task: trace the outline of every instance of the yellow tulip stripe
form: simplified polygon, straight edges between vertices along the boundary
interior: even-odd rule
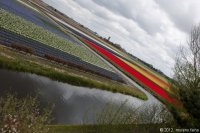
[[[158,78],[164,82],[168,83],[168,80],[158,73],[154,71],[150,68],[149,68],[143,64],[138,62],[139,61],[132,60],[134,59],[129,58],[132,62],[136,64],[140,67],[147,71]]]
[[[158,85],[168,92],[172,93],[170,89],[170,85],[169,84],[164,82],[160,79],[157,77],[154,76],[156,75],[153,75],[150,73],[144,70],[143,70],[139,67],[138,66],[131,63],[119,57],[117,58],[119,58],[124,62],[140,73],[146,77],[151,80]]]
[[[168,85],[168,80],[158,73],[149,68],[143,64],[139,62],[136,60],[135,60],[131,57],[125,53],[116,48],[110,44],[104,41],[100,41],[105,44],[110,48],[117,52],[130,61],[136,64],[143,69],[145,70],[143,71],[147,71],[158,78],[164,82],[166,82]]]

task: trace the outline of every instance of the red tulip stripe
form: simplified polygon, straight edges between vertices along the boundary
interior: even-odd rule
[[[85,42],[105,56],[113,62],[122,68],[122,69],[130,74],[136,79],[141,82],[146,86],[156,93],[157,94],[169,102],[172,103],[176,101],[177,100],[173,98],[168,95],[168,93],[159,86],[149,79],[147,78],[137,71],[121,60],[113,54],[107,50],[89,41],[85,39],[83,39],[84,41]]]

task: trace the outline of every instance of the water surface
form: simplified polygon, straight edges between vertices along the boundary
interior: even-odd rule
[[[137,98],[117,93],[113,93],[108,91],[101,90],[93,88],[80,87],[74,86],[56,81],[51,80],[51,79],[33,74],[24,73],[20,72],[16,72],[5,70],[0,69],[0,95],[4,95],[7,91],[16,92],[21,96],[24,96],[28,94],[38,94],[41,101],[44,104],[50,103],[51,104],[56,104],[53,113],[53,117],[55,118],[54,123],[71,124],[80,124],[86,121],[88,123],[93,123],[95,119],[96,113],[100,111],[107,103],[111,103],[118,106],[122,103],[127,100],[127,106],[131,108],[134,107],[138,107],[142,105],[147,106],[152,104],[152,100],[144,101]],[[158,104],[159,105],[159,101]]]

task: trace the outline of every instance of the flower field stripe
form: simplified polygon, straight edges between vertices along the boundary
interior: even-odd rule
[[[164,85],[169,88],[170,88],[170,86],[169,82],[168,82],[165,80],[161,79],[161,75],[159,78],[155,73],[151,72],[149,71],[151,70],[146,70],[145,68],[137,66],[143,71],[145,71],[145,73],[148,73],[146,74],[151,75],[151,77],[157,80]],[[131,62],[131,64],[132,64],[132,63]]]
[[[156,77],[150,73],[149,73],[146,71],[142,69],[136,65],[133,64],[119,57],[118,58],[130,66],[134,69],[139,72],[146,77],[151,80],[158,85],[164,89],[169,92],[171,92],[170,87],[170,85],[165,83],[161,82],[161,80],[160,80]]]
[[[164,88],[168,88],[169,89],[170,88],[170,84],[167,82],[162,80],[153,74],[141,67],[135,64],[130,62],[123,59],[118,56],[117,57],[119,58],[124,62],[138,71],[148,78],[152,80],[160,86]]]
[[[103,42],[101,43],[105,43],[108,47],[112,49],[116,52],[120,54],[127,59],[129,63],[133,64],[141,69],[150,75],[158,80],[167,86],[169,87],[167,88],[170,88],[170,84],[169,84],[167,79],[166,79],[162,76],[160,75],[156,72],[155,72],[143,64],[140,63],[135,60],[133,60],[133,59],[129,57],[130,56],[126,54],[114,47],[108,43],[107,42]],[[118,55],[117,57],[119,57]]]
[[[30,21],[28,21],[25,19],[19,16],[16,16],[16,15],[5,10],[0,8],[0,28],[2,28],[22,36],[36,41],[44,44],[48,46],[52,47],[61,51],[79,58],[81,61],[86,62],[104,69],[109,71],[113,72],[109,65],[108,65],[96,55],[88,50],[89,49],[84,46],[80,45],[77,45],[63,37],[59,36],[56,34],[52,32],[51,32],[44,28],[35,24]]]
[[[147,78],[137,71],[121,60],[110,52],[99,46],[85,39],[83,39],[85,42],[98,51],[112,61],[119,66],[124,70],[130,74],[136,79],[141,82],[146,86],[156,93],[156,94],[160,96],[170,103],[172,103],[176,101],[176,99],[169,96],[168,93],[159,86],[152,81]]]
[[[157,73],[152,71],[151,69],[146,67],[140,63],[134,60],[121,51],[111,45],[106,42],[100,41],[101,43],[100,45],[106,46],[106,50],[107,48],[111,49],[112,53],[113,54],[121,59],[128,64],[136,69],[137,67],[137,71],[138,71],[143,74],[143,75],[147,77],[147,75],[149,79],[153,79],[153,81],[166,90],[170,92],[171,92],[170,87],[170,85],[167,80],[163,78],[164,77],[158,75]],[[123,59],[120,57],[125,57],[125,59]]]
[[[128,62],[135,64],[136,65],[145,71],[153,76],[159,80],[161,81],[159,82],[162,82],[170,87],[170,85],[167,79],[162,76],[161,75],[150,68],[149,68],[143,64],[135,60],[129,58],[130,61]]]

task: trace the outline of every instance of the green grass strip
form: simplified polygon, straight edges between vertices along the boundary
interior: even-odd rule
[[[51,78],[51,79],[63,82],[68,83],[72,85],[81,86],[92,88],[98,88],[103,90],[107,90],[113,92],[118,92],[124,94],[129,95],[145,100],[147,100],[147,96],[142,92],[135,88],[122,84],[115,84],[115,82],[114,82],[107,84],[95,80],[95,77],[94,79],[82,77],[70,74],[67,72],[63,72],[53,69],[55,68],[47,67],[45,66],[40,63],[38,63],[32,62],[28,60],[24,60],[23,57],[18,56],[14,55],[14,59],[11,58],[7,56],[0,56],[0,68],[4,69],[15,70],[13,71],[23,72],[32,73],[43,76]]]

